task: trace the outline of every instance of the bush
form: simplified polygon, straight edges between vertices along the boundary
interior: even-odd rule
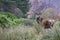
[[[57,11],[52,8],[49,8],[42,10],[42,15],[41,16],[45,18],[53,18],[54,15],[57,14]]]
[[[33,22],[36,22],[34,20],[23,18],[17,18],[14,14],[7,12],[0,12],[1,17],[0,15],[0,22],[1,20],[0,26],[4,28],[4,27],[8,27],[18,25],[23,26],[21,25],[28,26],[33,26]]]
[[[1,12],[0,15],[0,27],[5,28],[5,27],[9,27],[13,25],[17,25],[19,23],[19,19],[13,14],[8,12]]]

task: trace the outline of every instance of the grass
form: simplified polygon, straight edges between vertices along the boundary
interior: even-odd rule
[[[60,22],[59,24],[60,21],[59,21],[55,23],[53,28],[51,29],[46,30],[46,33],[45,30],[40,26],[42,25],[38,25],[35,20],[27,19],[23,19],[19,20],[22,21],[20,25],[15,27],[15,28],[12,27],[7,29],[6,27],[4,30],[1,28],[0,29],[0,40],[60,40],[60,27],[59,29],[60,26]],[[27,20],[31,21],[33,25],[32,26],[28,25],[28,26],[24,24],[24,21]]]

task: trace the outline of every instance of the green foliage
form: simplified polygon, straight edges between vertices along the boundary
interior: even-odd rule
[[[54,26],[58,28],[59,26],[60,28],[60,21],[56,21],[54,25]]]
[[[20,18],[19,22],[20,20],[20,26],[34,26],[34,24],[32,24],[36,21],[35,20],[23,18]]]
[[[4,27],[2,28],[6,27],[10,27],[10,26],[19,24],[19,20],[15,15],[8,12],[1,12],[0,15],[0,27]]]
[[[29,0],[15,0],[17,3],[19,8],[20,8],[25,14],[27,10],[28,12],[28,9],[29,5],[28,7],[29,3],[28,5]]]
[[[0,35],[1,37],[0,37],[0,40],[10,40],[11,39],[11,40],[60,40],[60,21],[56,21],[53,28],[52,29],[44,29],[41,27],[41,25],[38,25],[35,20],[32,20],[32,19],[24,19],[24,18],[17,19],[17,17],[15,17],[13,18],[14,20],[12,22],[14,21],[15,22],[19,24],[20,23],[21,24],[18,28],[14,28],[14,29],[5,29],[5,30],[1,30],[1,28],[0,28]],[[4,22],[7,22],[7,23],[9,22],[9,23],[12,23],[10,22],[11,20],[10,19],[12,18],[10,17],[10,19],[9,19],[10,21],[6,21],[6,18],[8,19],[9,17],[8,18],[6,17],[7,14],[0,14],[0,17],[1,19],[5,20]],[[31,21],[33,23],[33,26],[27,26],[24,23],[25,20],[28,20]],[[24,25],[24,26],[21,26],[21,25]],[[4,39],[3,39],[4,36]],[[42,30],[44,30],[42,31]],[[13,17],[13,16],[12,16]],[[2,21],[2,20],[1,20]]]
[[[19,6],[17,7],[21,9],[23,13],[22,17],[25,18],[27,17],[26,13],[29,9],[29,2],[28,4],[29,0],[14,0],[12,1],[16,1],[18,5]]]
[[[0,12],[0,14],[5,15],[9,18],[16,19],[17,18],[13,13],[5,12]]]
[[[11,8],[12,4],[12,3],[16,2],[15,5],[16,3],[17,7],[21,9],[24,15],[23,17],[27,17],[25,15],[29,8],[28,9],[29,5],[29,2],[28,4],[29,0],[0,0],[0,2],[4,4],[3,6],[5,6],[1,8],[4,8],[5,11],[11,12],[12,6]],[[13,5],[13,7],[14,7],[14,6]]]
[[[15,15],[8,12],[0,12],[0,27],[6,28],[5,27],[13,27],[12,25],[14,25],[15,26],[15,25],[19,25],[19,28],[16,28],[16,29],[5,29],[5,30],[1,30],[1,28],[0,28],[0,40],[60,40],[60,21],[56,21],[53,28],[51,29],[44,30],[42,28],[40,24],[38,25],[35,20],[31,19],[20,18],[19,20]],[[31,22],[31,24],[33,24],[33,26],[26,26],[24,22],[27,20],[29,20]],[[23,27],[22,25],[24,25]],[[38,33],[38,36],[37,33]],[[20,24],[20,25],[19,24]],[[17,27],[17,26],[16,26]],[[43,30],[43,31],[42,31]],[[36,31],[36,32],[35,31]],[[42,36],[42,37],[41,37]],[[4,38],[3,38],[4,37]]]

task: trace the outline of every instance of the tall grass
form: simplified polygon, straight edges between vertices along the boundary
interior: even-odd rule
[[[34,28],[30,28],[22,27],[21,28],[13,29],[14,28],[6,29],[2,30],[0,27],[0,40],[36,40],[36,30]]]
[[[53,28],[51,29],[47,29],[46,31],[48,32],[45,32],[45,29],[42,28],[41,25],[37,24],[35,20],[30,20],[29,18],[29,21],[31,21],[33,25],[32,26],[28,25],[29,26],[25,25],[24,21],[28,19],[20,19],[20,23],[21,22],[19,26],[16,26],[16,28],[10,27],[12,28],[4,28],[4,31],[1,27],[0,30],[0,40],[60,40],[60,21],[59,21],[55,23]],[[43,30],[43,31],[42,32],[42,30]]]
[[[52,29],[48,30],[47,31],[47,32],[42,33],[43,37],[42,36],[41,40],[60,40],[60,21],[57,21],[54,25],[54,27]]]

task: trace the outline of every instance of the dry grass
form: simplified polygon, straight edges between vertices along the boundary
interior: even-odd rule
[[[6,29],[2,30],[0,27],[0,40],[36,40],[37,33],[36,35],[37,32],[35,28],[31,27],[19,27],[21,28],[17,28],[13,29],[14,28]]]
[[[31,26],[23,26],[19,25],[19,27],[6,29],[5,27],[4,31],[1,27],[0,30],[0,40],[60,40],[60,30],[58,25],[57,24],[53,25],[56,26],[56,30],[54,26],[52,29],[45,30],[39,25],[35,22],[36,23],[32,23],[35,25]],[[57,31],[57,32],[56,33],[56,31]]]

